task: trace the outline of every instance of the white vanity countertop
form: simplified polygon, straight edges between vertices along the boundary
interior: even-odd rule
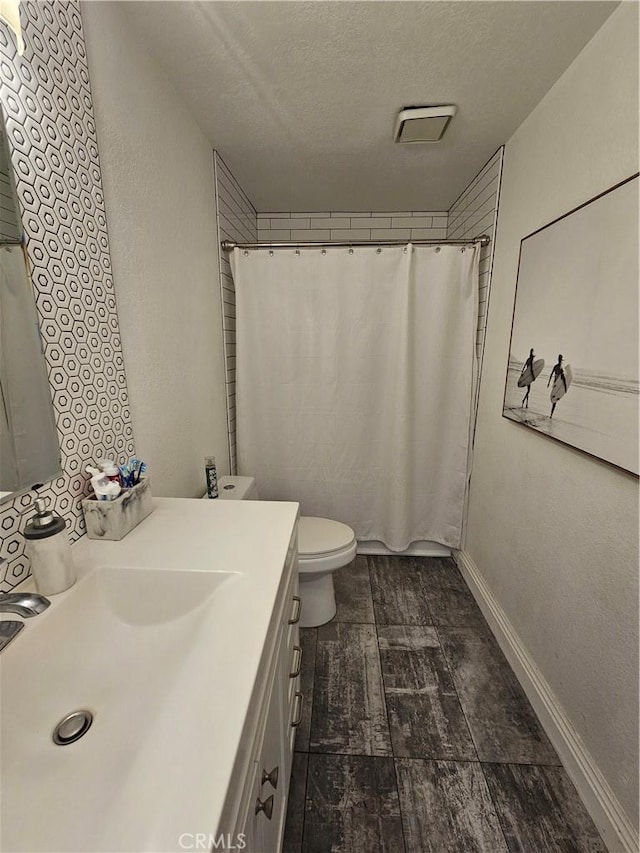
[[[163,660],[141,676],[162,699],[147,727],[122,750],[109,768],[91,758],[92,729],[77,743],[62,748],[52,744],[49,733],[27,751],[24,763],[19,753],[9,763],[17,770],[20,793],[3,772],[3,850],[179,851],[181,835],[188,833],[187,845],[197,832],[215,837],[276,600],[289,544],[299,509],[298,503],[155,499],[153,513],[120,542],[101,542],[84,537],[71,548],[80,578],[99,567],[155,569],[235,573],[216,590],[210,613],[205,606],[195,634],[194,652],[172,670],[170,686],[163,685]],[[30,669],[28,634],[47,630],[47,620],[77,587],[53,597],[50,609],[28,621],[24,630],[3,653],[2,667],[8,675]],[[94,730],[118,703],[129,711],[124,697],[106,695],[103,708],[95,708]],[[2,738],[28,737],[29,729],[4,717]],[[35,678],[46,668],[46,660],[33,670]],[[33,775],[25,777],[27,758]],[[94,674],[98,684],[102,674],[98,667]],[[40,684],[41,695],[46,695],[47,684]],[[132,700],[131,715],[137,711]]]

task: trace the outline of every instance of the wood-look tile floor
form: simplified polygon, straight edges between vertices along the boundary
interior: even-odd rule
[[[358,556],[354,563],[334,574],[337,608],[335,620],[319,629],[302,629],[303,664],[301,686],[305,702],[302,722],[297,732],[284,846],[285,853],[568,853],[606,853],[606,848],[452,559]]]

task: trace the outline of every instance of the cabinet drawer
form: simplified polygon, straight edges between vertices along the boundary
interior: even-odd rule
[[[255,743],[246,749],[250,756],[250,768],[246,771],[238,808],[231,823],[235,823],[236,835],[244,833],[247,853],[277,853],[281,850],[291,769],[295,729],[291,724],[299,704],[295,694],[299,689],[299,674],[302,664],[299,637],[299,621],[301,606],[298,594],[297,538],[294,531],[291,542],[271,628],[271,635],[274,639],[272,650],[264,662],[263,681],[266,685],[255,711]]]
[[[283,836],[288,784],[286,753],[282,746],[281,723],[281,695],[276,681],[270,696],[263,733],[259,742],[243,794],[236,831],[236,836],[244,833],[247,853],[275,853],[278,848],[278,839]]]

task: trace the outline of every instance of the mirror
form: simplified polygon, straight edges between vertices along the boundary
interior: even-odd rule
[[[6,133],[0,112],[0,502],[53,478],[60,474],[60,453],[46,366],[43,354],[34,295],[29,273],[28,261],[22,238],[22,229]]]

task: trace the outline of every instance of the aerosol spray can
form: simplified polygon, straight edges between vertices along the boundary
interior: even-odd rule
[[[211,499],[219,497],[218,489],[216,465],[214,456],[205,457],[205,471],[207,490],[207,496]]]

